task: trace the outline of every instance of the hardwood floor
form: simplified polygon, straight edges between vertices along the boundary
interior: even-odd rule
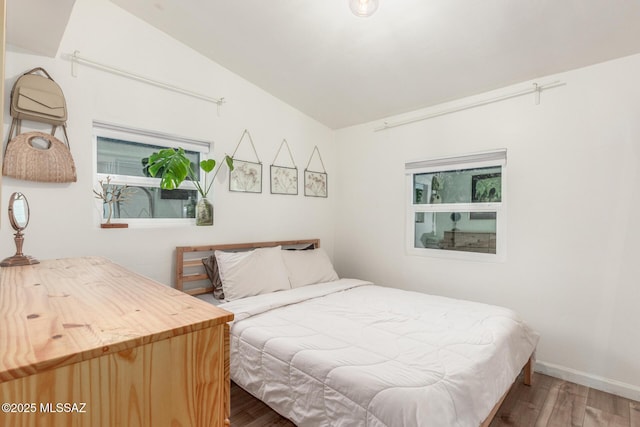
[[[490,426],[547,427],[575,426],[580,427],[640,427],[640,403],[597,390],[565,381],[552,377],[536,373],[531,387],[524,386],[520,381],[512,388]]]
[[[505,399],[490,427],[640,427],[640,403],[548,376],[536,373],[531,387],[525,386],[519,379]],[[265,427],[269,426],[294,427],[293,423],[277,414],[266,405],[232,382],[231,391],[231,427]]]
[[[230,415],[231,427],[262,427],[273,426],[285,427],[295,426],[292,422],[276,413],[268,406],[245,391],[233,382],[231,384],[231,411]]]

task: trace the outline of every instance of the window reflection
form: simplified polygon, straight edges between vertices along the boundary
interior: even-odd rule
[[[501,166],[489,167],[414,174],[414,204],[462,203],[480,203],[501,202]]]
[[[414,248],[426,248],[468,252],[489,253],[496,254],[496,227],[497,223],[496,212],[475,212],[416,212],[415,217],[415,227],[414,234],[416,238]]]

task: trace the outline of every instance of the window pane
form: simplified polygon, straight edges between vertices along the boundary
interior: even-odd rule
[[[489,253],[496,254],[496,231],[497,227],[496,212],[419,212],[415,213],[414,237],[414,248],[429,248],[468,252]]]
[[[142,177],[146,176],[143,170],[142,158],[147,158],[153,153],[165,148],[165,147],[101,137],[97,137],[97,173],[124,175]],[[194,166],[200,163],[200,153],[190,151],[186,151],[187,157],[193,162],[192,166],[196,172],[200,169]]]
[[[158,188],[146,187],[138,187],[130,186],[123,201],[112,203],[113,207],[112,218],[195,218],[195,209],[197,198],[197,190],[185,190],[181,189],[171,190],[162,190]],[[108,218],[108,207],[106,203],[103,206],[103,218]],[[112,192],[115,186],[116,192],[122,186],[117,186],[109,185],[108,190]]]
[[[414,174],[414,191],[413,198],[414,204],[461,203],[476,203],[501,202],[501,166],[479,168]]]
[[[198,194],[196,190],[162,190],[158,187],[129,186],[127,196],[121,201],[112,203],[112,218],[195,218],[195,205],[198,199]],[[166,147],[102,137],[97,137],[97,172],[103,174],[109,174],[134,177],[147,177],[144,170],[143,159]],[[186,151],[186,155],[192,162],[193,169],[199,172],[200,152]],[[109,217],[108,204],[103,205],[104,218]],[[108,189],[117,191],[123,187],[111,185]]]

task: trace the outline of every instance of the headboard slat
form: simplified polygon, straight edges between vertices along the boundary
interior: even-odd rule
[[[184,260],[183,264],[184,268],[195,267],[197,267],[201,265],[201,260],[199,257],[198,259],[190,260]]]
[[[195,282],[209,280],[202,263],[202,259],[209,256],[216,250],[235,251],[248,250],[258,248],[279,246],[290,247],[294,247],[300,245],[313,245],[314,249],[320,246],[320,239],[302,239],[296,240],[257,242],[207,245],[185,246],[180,246],[176,247],[176,263],[175,288],[191,295],[196,295],[213,292],[213,287],[207,286],[184,289],[185,282]]]
[[[204,274],[184,274],[183,277],[183,282],[188,282],[204,280],[208,280],[208,277],[206,273],[202,273]]]

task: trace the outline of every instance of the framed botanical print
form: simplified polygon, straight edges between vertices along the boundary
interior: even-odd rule
[[[270,183],[271,193],[273,194],[298,195],[298,172],[297,168],[271,165],[270,170]]]
[[[328,197],[327,190],[328,189],[327,174],[324,172],[317,172],[313,171],[305,170],[304,183],[305,192],[305,196],[314,197]]]
[[[262,191],[262,164],[253,162],[238,160],[234,160],[234,170],[230,171],[229,188],[230,191],[238,192],[261,193]]]
[[[270,183],[271,193],[273,194],[298,195],[298,170],[288,143],[286,139],[283,139],[270,168]],[[283,147],[285,147],[288,154],[291,166],[276,165],[276,163]]]
[[[304,172],[304,195],[310,197],[319,197],[328,198],[328,177],[318,147],[315,146],[310,157]],[[323,172],[309,170],[310,166],[315,154],[317,154],[318,161],[322,167]]]

